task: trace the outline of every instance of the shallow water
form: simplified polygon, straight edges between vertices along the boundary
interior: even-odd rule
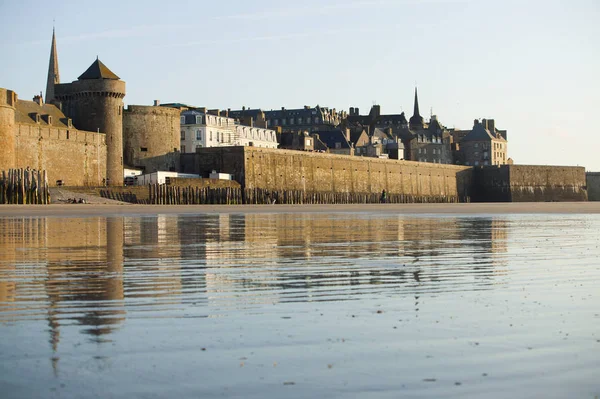
[[[242,398],[419,397],[495,397],[596,398],[600,393],[600,215],[398,216],[369,213],[297,214],[274,213],[183,216],[55,218],[0,218],[0,390],[2,398],[57,397],[238,397]]]

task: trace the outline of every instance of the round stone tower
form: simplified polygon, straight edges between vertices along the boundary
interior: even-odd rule
[[[97,59],[77,80],[68,84],[60,84],[55,86],[55,99],[62,104],[62,111],[73,120],[73,123],[77,129],[102,133],[106,135],[107,156],[106,165],[106,174],[107,184],[119,186],[123,184],[123,137],[122,133],[123,111],[123,99],[125,95],[125,82],[121,80],[101,62]]]
[[[123,115],[123,130],[125,165],[144,168],[145,172],[179,170],[180,133],[180,110],[175,108],[156,106],[147,106],[129,105]]]
[[[0,172],[15,167],[15,112],[17,97],[16,93],[11,90],[0,88],[0,141],[2,148],[0,151]]]

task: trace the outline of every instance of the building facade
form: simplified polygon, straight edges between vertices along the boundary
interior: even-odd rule
[[[316,107],[305,106],[300,109],[287,109],[283,107],[279,110],[273,110],[265,111],[258,109],[246,109],[230,111],[228,116],[242,121],[245,118],[251,117],[255,120],[261,119],[261,114],[266,122],[266,126],[270,128],[281,127],[282,132],[303,130],[311,132],[317,131],[332,130],[341,124],[347,116],[347,113],[343,111],[339,112],[335,109],[331,109],[317,105]]]
[[[235,146],[253,146],[267,148],[277,148],[278,145],[275,131],[270,129],[260,127],[240,125],[233,118],[221,116],[219,111],[212,113],[203,108],[198,109],[182,111],[180,118],[180,147],[182,153],[192,153],[201,148],[212,147]]]
[[[508,163],[507,150],[507,141],[503,135],[496,129],[494,120],[488,120],[484,119],[481,122],[475,119],[473,129],[459,142],[458,150],[461,154],[461,158],[466,166],[474,166],[503,165]]]

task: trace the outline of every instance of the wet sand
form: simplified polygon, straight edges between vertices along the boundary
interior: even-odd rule
[[[545,202],[543,203],[469,203],[447,204],[362,204],[340,205],[191,205],[145,205],[123,204],[55,204],[43,206],[37,205],[0,205],[0,217],[29,216],[93,216],[126,215],[185,214],[208,214],[221,213],[228,214],[251,213],[331,213],[342,212],[413,214],[447,214],[452,215],[475,214],[600,214],[600,202]]]

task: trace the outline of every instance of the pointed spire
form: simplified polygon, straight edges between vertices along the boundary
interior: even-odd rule
[[[47,81],[46,94],[45,102],[48,103],[54,100],[54,89],[55,85],[60,83],[59,72],[58,59],[57,54],[55,34],[55,30],[53,26],[53,31],[51,49],[49,64]]]
[[[415,90],[414,107],[413,115],[410,119],[409,124],[411,129],[422,129],[424,126],[423,119],[419,111],[417,88],[415,86]]]
[[[414,109],[413,116],[417,116],[420,117],[419,107],[418,100],[417,87],[415,87],[414,107]]]

